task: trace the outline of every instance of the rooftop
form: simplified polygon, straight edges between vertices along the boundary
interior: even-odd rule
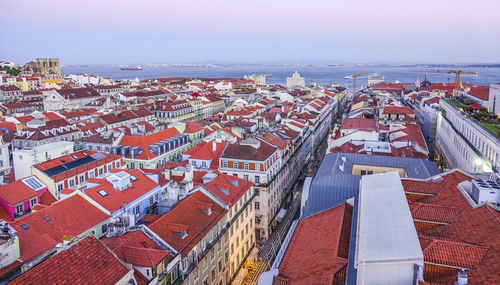
[[[129,270],[110,250],[97,239],[91,235],[87,235],[51,257],[44,261],[40,264],[13,280],[8,284],[65,284],[70,281],[76,284],[114,284],[121,280],[129,271]]]
[[[385,173],[362,176],[359,194],[359,203],[358,232],[356,243],[356,262],[359,264],[374,262],[394,262],[406,260],[415,260],[415,264],[423,262],[423,256],[411,214],[406,199],[403,187],[398,173],[394,171]]]
[[[16,230],[19,238],[20,252],[20,259],[25,262],[28,262],[35,258],[52,249],[59,243],[61,243],[64,235],[77,236],[107,220],[110,216],[95,206],[79,195],[74,195],[65,199],[43,208],[28,215],[24,216],[13,222],[11,222],[11,226]]]

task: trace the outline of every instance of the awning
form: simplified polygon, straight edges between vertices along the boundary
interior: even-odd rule
[[[280,222],[284,217],[287,211],[288,210],[286,210],[282,208],[281,208],[277,215],[275,219],[278,222]]]

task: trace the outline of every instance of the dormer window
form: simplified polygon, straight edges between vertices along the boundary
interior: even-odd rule
[[[188,226],[181,224],[167,224],[167,228],[178,236],[183,239],[186,237],[187,237],[187,232]]]
[[[211,212],[212,204],[208,203],[200,202],[198,202],[196,203],[199,209],[204,213],[208,215],[211,215],[212,211]]]
[[[228,189],[222,188],[216,188],[223,193],[223,194],[227,196],[229,193]]]

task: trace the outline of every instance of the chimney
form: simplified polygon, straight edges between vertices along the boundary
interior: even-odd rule
[[[171,170],[167,169],[164,171],[164,175],[165,179],[170,180],[170,171]]]
[[[468,283],[468,276],[465,270],[464,269],[460,269],[460,271],[458,273],[458,279],[456,284],[461,285],[467,285]]]
[[[215,152],[217,147],[217,144],[215,140],[213,140],[212,143],[212,152]]]

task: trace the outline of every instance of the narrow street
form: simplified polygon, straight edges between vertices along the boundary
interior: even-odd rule
[[[299,218],[303,183],[303,179],[302,182],[296,184],[293,190],[293,200],[285,216],[276,229],[271,235],[259,252],[257,261],[253,263],[248,269],[248,273],[240,284],[247,285],[252,285],[257,283],[259,278],[262,273],[269,270],[272,264],[291,225],[294,220]],[[325,155],[328,144],[327,144],[329,133],[327,133],[321,142],[314,155],[308,164],[313,168],[312,176],[314,176]],[[298,182],[301,179],[297,179]]]

